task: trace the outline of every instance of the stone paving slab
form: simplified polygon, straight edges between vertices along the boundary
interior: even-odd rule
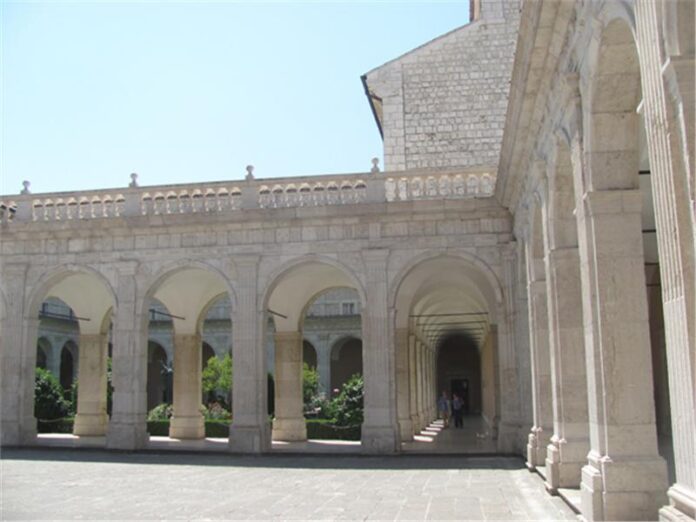
[[[2,452],[0,463],[0,519],[5,520],[47,519],[134,520],[171,519],[340,520],[575,520],[575,515],[560,499],[546,494],[541,479],[524,467],[522,460],[512,457],[401,456],[390,457],[326,456],[239,456],[206,454],[144,453],[119,453],[90,450],[40,449],[7,449]]]

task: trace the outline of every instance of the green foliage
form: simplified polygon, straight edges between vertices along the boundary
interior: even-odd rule
[[[48,421],[42,420],[37,420],[37,433],[55,433],[72,434],[73,430],[74,420],[73,418],[61,418],[63,419],[49,420]]]
[[[231,354],[226,354],[224,358],[220,359],[215,356],[210,358],[207,362],[202,374],[202,388],[207,397],[208,402],[212,402],[216,401],[223,402],[225,406],[229,406],[232,386],[232,376],[233,364]]]
[[[230,411],[226,409],[223,405],[217,402],[214,402],[205,407],[203,413],[206,420],[216,420],[231,421],[231,416]]]
[[[35,381],[34,414],[37,419],[46,420],[60,419],[67,416],[69,412],[69,405],[63,396],[63,390],[58,380],[50,371],[40,368],[36,368]]]
[[[205,436],[207,437],[224,438],[229,436],[229,421],[211,420],[205,421]],[[147,431],[152,436],[169,436],[170,421],[168,420],[147,420]]]
[[[302,375],[303,393],[303,402],[305,407],[305,411],[309,410],[312,406],[312,401],[317,397],[319,389],[319,374],[316,368],[312,368],[305,362],[303,365]]]
[[[163,421],[167,420],[171,418],[173,412],[173,408],[171,404],[165,403],[161,403],[153,408],[148,414],[147,418],[148,422],[151,421]]]
[[[354,426],[361,425],[363,421],[363,406],[364,386],[363,377],[359,374],[355,374],[344,384],[338,396],[334,398],[331,405],[337,426]]]

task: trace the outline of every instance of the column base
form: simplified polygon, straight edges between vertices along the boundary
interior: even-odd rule
[[[37,434],[37,420],[34,416],[26,418],[23,422],[15,419],[2,419],[0,426],[0,446],[25,446],[32,445],[36,442]]]
[[[527,448],[526,455],[527,455],[526,464],[527,468],[531,471],[544,467],[546,462],[546,445],[543,441],[544,436],[544,432],[543,428],[533,427],[528,436]]]
[[[271,443],[269,435],[269,431],[267,427],[255,426],[235,426],[233,423],[230,427],[228,446],[228,450],[233,453],[258,454],[269,451],[271,447]]]
[[[307,439],[306,422],[304,418],[277,418],[273,420],[272,435],[272,440],[285,441],[306,441]]]
[[[662,507],[659,512],[659,520],[671,522],[694,522],[696,519],[696,492],[683,487],[679,484],[674,484],[667,492],[670,501],[670,505]]]
[[[586,521],[603,520],[656,520],[660,507],[665,505],[667,476],[666,464],[661,457],[652,457],[636,460],[613,461],[608,457],[598,457],[590,455],[590,463],[582,468],[581,496],[582,514]]]
[[[361,444],[363,453],[372,454],[392,454],[397,453],[400,447],[399,440],[399,435],[397,429],[391,426],[369,426],[363,425],[361,432]]]
[[[576,488],[580,486],[582,469],[586,462],[586,458],[589,448],[589,440],[581,440],[569,442],[564,439],[558,439],[554,436],[547,448],[547,455],[545,463],[546,471],[546,489],[551,493],[556,495],[558,488]]]
[[[79,413],[75,416],[73,428],[73,434],[77,436],[103,436],[107,434],[108,417],[106,413]]]
[[[420,431],[421,422],[420,417],[416,414],[415,414],[411,416],[412,435],[418,434]]]
[[[402,441],[409,441],[413,440],[413,425],[410,419],[399,419],[399,423],[400,439]]]
[[[117,420],[112,418],[108,426],[106,442],[106,447],[110,449],[127,450],[136,450],[146,448],[149,438],[145,416],[134,420]]]
[[[170,422],[169,437],[179,439],[201,439],[205,437],[205,427],[204,420],[202,415],[189,416],[191,417],[173,416]]]

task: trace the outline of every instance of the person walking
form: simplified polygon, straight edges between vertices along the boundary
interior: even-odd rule
[[[437,405],[438,411],[440,415],[443,420],[443,427],[446,428],[449,426],[450,401],[448,396],[447,391],[443,390],[442,395],[438,398]]]
[[[463,402],[458,394],[453,394],[452,405],[452,415],[454,419],[454,424],[455,428],[463,428]]]

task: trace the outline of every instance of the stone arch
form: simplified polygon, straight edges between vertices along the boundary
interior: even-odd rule
[[[335,259],[320,255],[308,255],[285,262],[271,272],[268,278],[268,283],[262,295],[262,310],[271,310],[287,315],[287,318],[275,317],[276,331],[298,331],[301,327],[308,306],[319,294],[331,288],[348,287],[357,290],[363,308],[366,303],[366,295],[364,287],[360,279],[350,267]],[[273,308],[274,295],[278,295],[277,291],[280,286],[294,276],[302,277],[310,273],[315,273],[310,284],[299,291],[293,300],[291,316]],[[321,280],[316,276],[316,270],[323,270],[325,279]]]
[[[408,261],[397,273],[391,280],[388,292],[388,301],[390,308],[397,309],[397,328],[405,326],[404,322],[399,320],[399,307],[397,301],[399,292],[404,282],[407,278],[415,269],[424,264],[433,261],[441,259],[451,259],[460,261],[469,264],[476,269],[487,283],[492,294],[488,296],[487,303],[490,309],[492,316],[497,316],[497,308],[503,304],[503,297],[502,286],[496,273],[486,262],[474,254],[466,252],[450,252],[446,253],[429,251],[419,254]]]
[[[69,264],[46,273],[40,277],[29,294],[26,310],[28,311],[27,319],[33,319],[38,316],[42,304],[47,297],[56,297],[68,305],[78,317],[87,317],[97,311],[99,320],[91,321],[78,320],[81,333],[107,333],[109,323],[107,317],[115,312],[117,305],[116,294],[110,281],[99,271],[89,266],[74,264]],[[71,283],[79,287],[79,299],[70,293]],[[98,283],[96,288],[90,283]]]
[[[595,190],[637,189],[639,116],[636,111],[642,96],[640,66],[635,36],[633,15],[611,1],[600,14],[601,26],[598,39],[593,46],[595,66],[588,84],[584,90],[584,143],[587,154],[587,190]]]
[[[41,336],[37,341],[37,359],[36,366],[47,370],[48,368],[49,355],[53,348],[49,339],[45,336]]]
[[[351,376],[357,373],[363,373],[362,341],[358,336],[352,335],[342,335],[332,343],[330,350],[330,381],[332,389],[340,388]],[[346,348],[350,348],[352,353],[346,354]]]
[[[60,375],[58,376],[61,384],[64,389],[68,389],[78,376],[76,365],[76,361],[78,360],[78,348],[73,341],[69,340],[61,348],[59,354],[60,362],[59,371]]]
[[[318,358],[317,350],[315,347],[312,342],[311,342],[305,338],[303,341],[303,345],[302,349],[303,351],[302,357],[303,363],[307,363],[309,367],[317,369],[318,363],[317,365]]]
[[[184,318],[184,320],[173,318],[174,329],[184,332],[201,333],[202,322],[209,308],[221,297],[226,293],[229,297],[232,310],[236,309],[237,296],[230,278],[218,268],[208,263],[197,260],[181,260],[162,267],[150,280],[146,286],[145,296],[141,304],[142,317],[145,324],[148,319],[147,309],[152,298],[158,299],[168,310],[173,315]],[[177,283],[193,287],[185,302],[177,299],[175,287]],[[195,283],[191,280],[197,276],[203,279],[208,288],[195,288]],[[162,287],[170,283],[174,286],[162,295]],[[222,286],[217,290],[211,285],[222,282]],[[192,299],[193,294],[197,299]],[[188,316],[183,315],[185,311]]]

